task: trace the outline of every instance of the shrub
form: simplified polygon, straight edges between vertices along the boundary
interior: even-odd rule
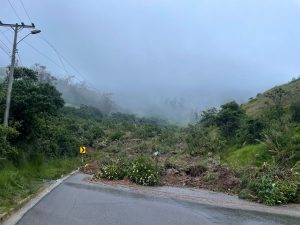
[[[273,188],[273,182],[271,177],[269,176],[264,175],[259,177],[258,177],[251,181],[250,181],[249,185],[249,189],[257,196],[258,200],[266,204],[268,204],[268,202],[271,206],[273,204],[270,204],[272,199],[271,193]]]
[[[0,125],[0,134],[1,142],[0,140],[1,145],[0,154],[0,170],[4,165],[5,161],[8,159],[10,160],[16,157],[17,157],[17,149],[13,146],[11,144],[10,139],[15,137],[19,134],[15,128],[9,127],[5,127],[2,125]],[[5,137],[7,138],[4,138]]]
[[[243,120],[242,119],[241,125],[237,133],[238,142],[242,144],[244,143],[248,143],[252,144],[257,143],[257,140],[261,139],[262,133],[264,126],[264,125],[260,120],[251,118],[247,118]]]
[[[285,204],[290,202],[294,202],[297,194],[297,191],[298,187],[296,183],[291,181],[277,181],[275,184],[271,194],[272,198],[272,199],[270,202],[271,205],[280,204]]]
[[[291,117],[292,121],[299,123],[300,121],[300,102],[298,101],[296,102],[295,102],[290,105],[290,109]]]
[[[246,189],[242,190],[240,196],[242,197],[249,198],[246,196],[251,196],[252,199],[254,194],[256,196],[258,201],[271,206],[280,204],[284,204],[296,201],[298,187],[295,181],[289,180],[275,180],[272,176],[268,175],[261,175],[250,181],[249,181],[248,185]],[[251,191],[252,195],[251,194],[245,195],[245,193],[249,193],[247,192]]]
[[[114,132],[113,132],[110,137],[111,140],[114,141],[119,140],[124,136],[124,132],[123,132],[119,130],[118,130]]]
[[[300,174],[300,161],[298,161],[293,167],[293,169],[296,173]]]
[[[132,163],[131,167],[128,171],[128,176],[130,180],[136,183],[146,186],[151,186],[155,185],[159,183],[159,173],[157,169],[150,161],[144,158],[138,158]]]
[[[126,168],[123,168],[122,165],[121,165],[116,162],[114,162],[108,165],[105,165],[101,167],[99,172],[96,176],[96,178],[102,178],[112,180],[119,180],[123,179],[126,175],[127,173]]]
[[[197,126],[190,126],[187,130],[188,135],[187,136],[186,141],[188,146],[188,150],[191,155],[203,154],[209,152],[217,152],[222,150],[224,146],[225,142],[223,138],[220,135],[220,134],[219,130],[213,127],[211,127],[205,128],[200,125],[195,125]]]

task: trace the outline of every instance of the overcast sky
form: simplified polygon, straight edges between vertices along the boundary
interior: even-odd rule
[[[134,104],[151,104],[160,98],[181,97],[190,102],[191,107],[203,107],[219,104],[231,99],[242,101],[274,85],[289,81],[300,74],[300,1],[293,0],[134,0],[22,0],[31,19],[42,32],[42,37],[46,38],[73,65],[80,71],[81,76],[66,63],[62,64],[55,52],[37,36],[29,37],[25,40],[57,63],[56,64],[44,57],[22,42],[18,47],[22,64],[29,66],[37,62],[46,66],[51,73],[60,75],[73,74],[80,80],[85,79],[89,84],[97,87],[104,91],[114,93],[117,99],[130,97]],[[0,21],[7,23],[20,22],[7,0],[0,0]],[[22,7],[19,0],[10,0],[24,23],[30,22]],[[12,39],[12,33],[0,27],[0,40],[11,46],[1,32],[4,31],[7,37]],[[8,57],[0,48],[0,66],[6,65],[10,62]],[[25,30],[19,36],[25,35],[29,31]]]

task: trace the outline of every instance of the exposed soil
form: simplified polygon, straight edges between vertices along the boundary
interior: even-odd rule
[[[215,191],[220,191],[228,193],[237,193],[240,186],[240,180],[234,172],[225,167],[218,165],[213,168],[209,169],[200,166],[192,167],[185,171],[172,168],[167,169],[161,177],[161,182],[159,183],[163,186],[186,187],[200,188]],[[98,171],[101,163],[97,160],[85,165],[82,169],[82,172],[93,175]],[[101,182],[106,183],[112,185],[127,185],[134,186],[136,185],[127,178],[121,180],[109,180],[101,179]],[[92,178],[96,181],[97,179]]]
[[[226,168],[221,166],[217,166],[213,171],[204,170],[206,169],[201,170],[201,168],[191,170],[190,173],[183,171],[179,171],[175,169],[167,169],[165,175],[161,177],[161,184],[166,186],[187,187],[202,188],[215,191],[223,191],[229,193],[235,193],[239,189],[240,185],[240,179],[233,172]]]
[[[82,172],[88,174],[92,175],[94,174],[99,170],[100,166],[100,162],[97,160],[96,160],[92,162],[87,164],[83,167],[81,169]]]

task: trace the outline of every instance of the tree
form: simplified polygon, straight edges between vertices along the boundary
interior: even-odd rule
[[[269,110],[269,116],[274,117],[273,119],[279,119],[283,116],[284,112],[284,106],[283,108],[285,98],[288,94],[289,93],[280,87],[277,87],[271,91],[265,94],[268,99],[268,104],[271,106]],[[270,119],[272,119],[271,117]]]
[[[14,71],[14,78],[15,80],[28,78],[29,79],[30,79],[34,81],[38,81],[38,74],[37,72],[25,67],[16,67]]]
[[[207,111],[202,111],[201,116],[200,122],[203,126],[207,127],[212,126],[216,124],[216,117],[218,112],[216,108],[214,107],[212,108],[205,110]]]
[[[243,110],[240,107],[235,101],[233,101],[228,103],[221,106],[221,110],[219,112],[216,117],[216,123],[219,128],[221,131],[222,135],[226,137],[230,137],[234,136],[234,135],[240,126],[241,122],[241,120],[245,114]]]
[[[295,122],[300,122],[300,101],[296,102],[295,102],[291,104],[290,109],[292,120]]]
[[[57,113],[58,109],[62,108],[64,104],[64,100],[62,99],[60,94],[53,85],[46,83],[41,83],[37,81],[34,71],[28,69],[21,68],[23,69],[17,70],[18,79],[14,81],[13,87],[11,104],[10,115],[10,120],[15,122],[17,121],[21,123],[19,130],[22,135],[19,137],[23,137],[29,134],[31,131],[32,126],[35,121],[35,117],[42,113],[48,115],[53,115]],[[0,102],[2,111],[4,110],[5,102],[5,98],[2,97]],[[5,90],[6,82],[1,84],[1,90]]]
[[[262,133],[264,126],[264,125],[260,120],[251,118],[247,118],[242,121],[239,131],[238,129],[238,137],[240,142],[249,144],[256,143],[260,138],[261,140]]]

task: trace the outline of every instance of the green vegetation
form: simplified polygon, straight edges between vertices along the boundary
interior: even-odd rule
[[[243,175],[242,180],[242,185],[243,189],[240,193],[240,197],[243,198],[255,200],[263,203],[269,205],[285,204],[291,202],[299,202],[299,192],[298,188],[299,184],[299,179],[297,179],[293,173],[285,171],[280,171],[278,167],[269,165],[265,165],[258,170],[252,172],[248,169]]]
[[[92,117],[93,113],[97,115],[97,119],[103,115],[93,108],[76,111],[83,113],[85,118],[80,118],[81,115],[74,115],[64,107],[64,101],[59,93],[51,82],[47,82],[41,81],[38,73],[28,68],[16,68],[15,77],[13,88],[10,114],[9,123],[9,127],[0,126],[0,141],[2,147],[0,153],[0,214],[17,205],[19,201],[38,190],[46,180],[50,180],[58,178],[77,168],[80,164],[77,157],[79,145],[87,145],[93,140],[95,135],[101,135],[101,129],[86,118]],[[4,114],[7,80],[0,84],[0,115]],[[49,77],[49,81],[54,80]]]
[[[94,177],[103,178],[111,180],[122,180],[127,174],[127,170],[128,164],[124,163],[121,159],[118,159],[118,160],[111,162],[107,165],[103,165],[100,169],[99,173]]]
[[[127,177],[135,183],[146,186],[150,186],[155,185],[159,183],[159,171],[150,158],[140,157],[130,162],[126,159],[128,158],[122,157],[124,158],[119,158],[110,162],[106,165],[105,163],[100,167],[99,172],[94,175],[94,179],[104,178],[110,180],[121,180]]]
[[[7,211],[11,208],[17,207],[19,201],[22,201],[23,199],[39,190],[44,185],[45,181],[59,178],[64,175],[66,175],[75,169],[79,166],[79,161],[75,159],[57,159],[39,165],[30,163],[21,167],[16,167],[10,163],[7,163],[0,171],[0,214]]]
[[[142,158],[137,158],[132,164],[128,171],[128,175],[129,179],[138,184],[145,185],[143,186],[148,186],[155,185],[159,183],[159,173],[153,164],[148,160],[150,159]]]
[[[5,211],[24,197],[36,191],[42,184],[44,180],[54,179],[70,171],[78,166],[78,147],[83,145],[89,148],[88,161],[93,161],[82,169],[94,174],[94,179],[103,179],[118,180],[127,178],[131,181],[143,185],[155,185],[162,184],[198,187],[233,193],[238,193],[241,197],[271,205],[300,201],[300,166],[300,102],[290,100],[289,85],[294,85],[298,80],[286,86],[275,88],[242,106],[233,101],[222,105],[219,109],[213,108],[202,112],[199,121],[186,127],[179,127],[155,118],[142,118],[122,113],[113,113],[107,108],[100,110],[103,102],[95,107],[87,105],[66,106],[62,97],[53,84],[55,79],[48,74],[40,73],[24,68],[18,68],[13,90],[9,129],[0,125],[1,143],[3,147],[0,152],[0,189],[3,190],[0,199],[1,210]],[[6,80],[0,87],[0,115],[4,112]],[[255,106],[263,97],[268,107]],[[79,92],[78,85],[70,85],[72,92]]]
[[[282,100],[282,105],[284,108],[288,108],[291,104],[299,102],[300,94],[300,88],[299,90],[300,83],[300,79],[298,78],[299,79],[294,79],[288,83],[283,85],[277,86],[263,93],[261,93],[257,94],[256,98],[254,98],[250,99],[247,103],[242,105],[242,108],[246,111],[247,115],[253,116],[256,117],[262,113],[267,109],[269,105],[274,103],[270,97],[269,95],[278,92],[284,92],[287,94],[283,96],[282,95],[281,102]]]
[[[272,161],[271,155],[268,150],[266,146],[262,144],[258,144],[254,145],[246,145],[246,146],[236,150],[232,151],[229,152],[227,157],[224,157],[224,161],[226,161],[232,168],[236,168],[236,169],[245,167],[246,166],[261,166],[265,162],[271,163],[270,160]]]
[[[300,158],[300,133],[299,125],[300,105],[298,101],[293,101],[289,92],[289,87],[294,85],[298,80],[281,87],[277,87],[252,100],[246,105],[240,106],[233,101],[221,106],[220,110],[212,109],[203,112],[202,116],[199,122],[188,129],[188,134],[187,143],[191,154],[197,154],[204,155],[210,152],[221,157],[221,163],[226,164],[233,170],[237,171],[242,182],[240,188],[240,196],[246,198],[258,201],[269,205],[284,204],[290,202],[299,201],[299,194],[300,178],[297,170]],[[264,98],[266,107],[255,105]],[[252,111],[254,107],[260,111]],[[269,167],[273,169],[265,169]]]

